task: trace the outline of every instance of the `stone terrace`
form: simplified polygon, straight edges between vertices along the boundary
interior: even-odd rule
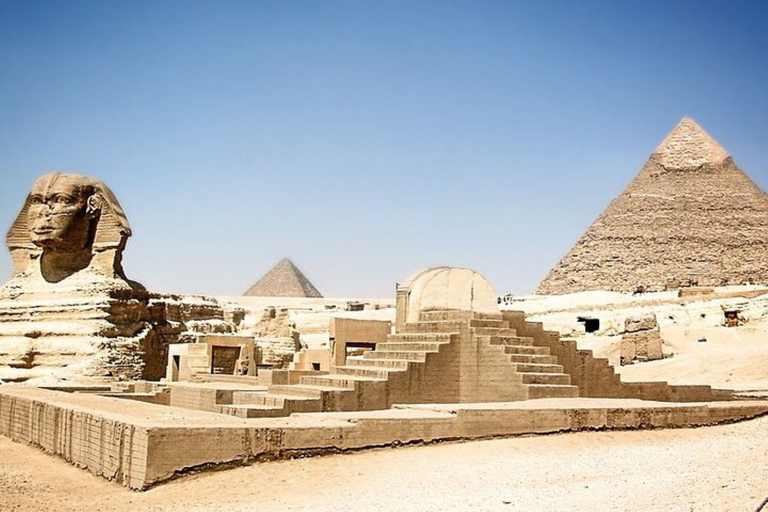
[[[192,469],[360,449],[399,444],[594,429],[624,429],[699,426],[746,419],[768,414],[768,401],[747,401],[685,404],[611,399],[544,399],[498,403],[404,405],[383,411],[298,414],[285,418],[250,420],[120,399],[18,386],[3,386],[0,390],[0,433],[16,441],[39,447],[95,474],[135,489],[144,489]]]
[[[708,386],[671,386],[663,382],[623,383],[606,359],[594,358],[591,351],[578,349],[575,341],[560,338],[557,333],[545,330],[540,323],[527,321],[521,312],[477,313],[462,311],[429,311],[423,313],[419,322],[410,323],[361,358],[348,358],[346,365],[335,367],[330,375],[304,376],[298,385],[255,386],[241,378],[242,382],[176,383],[171,384],[170,405],[249,418],[288,416],[293,413],[376,410],[388,409],[395,404],[497,402],[545,398],[591,397],[596,398],[630,398],[676,402],[728,400],[733,397],[729,391],[713,390]]]

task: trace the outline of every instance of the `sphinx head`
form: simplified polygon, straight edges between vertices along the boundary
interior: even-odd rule
[[[36,181],[7,237],[7,243],[14,261],[15,273],[25,272],[32,262],[39,259],[41,271],[46,280],[56,281],[90,266],[94,256],[105,274],[121,275],[120,258],[126,239],[130,234],[130,228],[122,209],[109,188],[99,180],[74,174],[50,173],[41,177]]]
[[[102,199],[92,184],[76,176],[54,173],[43,176],[37,180],[28,198],[27,221],[30,240],[34,245],[46,251],[75,253],[89,250],[92,245],[96,227],[101,211]]]

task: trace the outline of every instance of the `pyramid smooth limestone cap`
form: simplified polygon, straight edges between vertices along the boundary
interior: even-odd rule
[[[722,162],[729,157],[728,152],[692,119],[685,117],[678,124],[667,136],[656,149],[654,153],[659,156],[659,164],[668,169],[694,169],[706,164],[714,164]]]

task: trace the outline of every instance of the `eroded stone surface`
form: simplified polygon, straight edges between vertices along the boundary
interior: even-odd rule
[[[691,118],[684,118],[656,149],[654,153],[658,155],[659,164],[666,169],[694,169],[706,164],[719,164],[729,157],[728,152],[721,146]]]
[[[495,313],[499,311],[496,292],[492,286],[482,275],[471,269],[456,267],[433,267],[414,274],[397,286],[397,326],[419,321],[421,312],[435,310],[460,310],[484,313]]]
[[[571,250],[549,273],[535,291],[540,294],[561,294],[592,290],[631,291],[642,284],[646,291],[657,291],[685,286],[719,286],[751,283],[768,285],[768,196],[739,169],[724,149],[690,119],[685,119],[660,145],[639,173],[588,229]]]
[[[231,332],[235,327],[216,300],[201,298],[186,298],[149,293],[141,285],[126,278],[121,265],[123,251],[131,231],[126,215],[112,191],[100,180],[74,174],[50,173],[37,180],[9,231],[6,240],[14,262],[13,278],[0,289],[0,380],[10,382],[49,383],[63,380],[160,378],[164,373],[167,344],[179,340],[186,331],[207,332]]]

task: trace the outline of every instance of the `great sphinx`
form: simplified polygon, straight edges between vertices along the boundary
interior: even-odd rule
[[[13,263],[13,276],[0,290],[0,381],[40,385],[78,383],[102,383],[116,380],[157,379],[165,374],[168,344],[189,340],[199,333],[233,333],[244,316],[237,307],[223,306],[213,298],[151,293],[139,284],[126,278],[122,264],[123,253],[131,230],[126,214],[110,188],[100,180],[86,176],[56,172],[41,176],[33,185],[7,235],[6,241]]]
[[[63,380],[134,378],[146,373],[145,355],[156,349],[157,337],[150,320],[149,296],[142,286],[125,278],[121,263],[122,254],[131,231],[127,218],[115,195],[103,182],[90,177],[56,172],[44,175],[35,182],[7,235],[6,241],[13,263],[13,277],[0,291],[0,380],[15,382],[57,382]]]

